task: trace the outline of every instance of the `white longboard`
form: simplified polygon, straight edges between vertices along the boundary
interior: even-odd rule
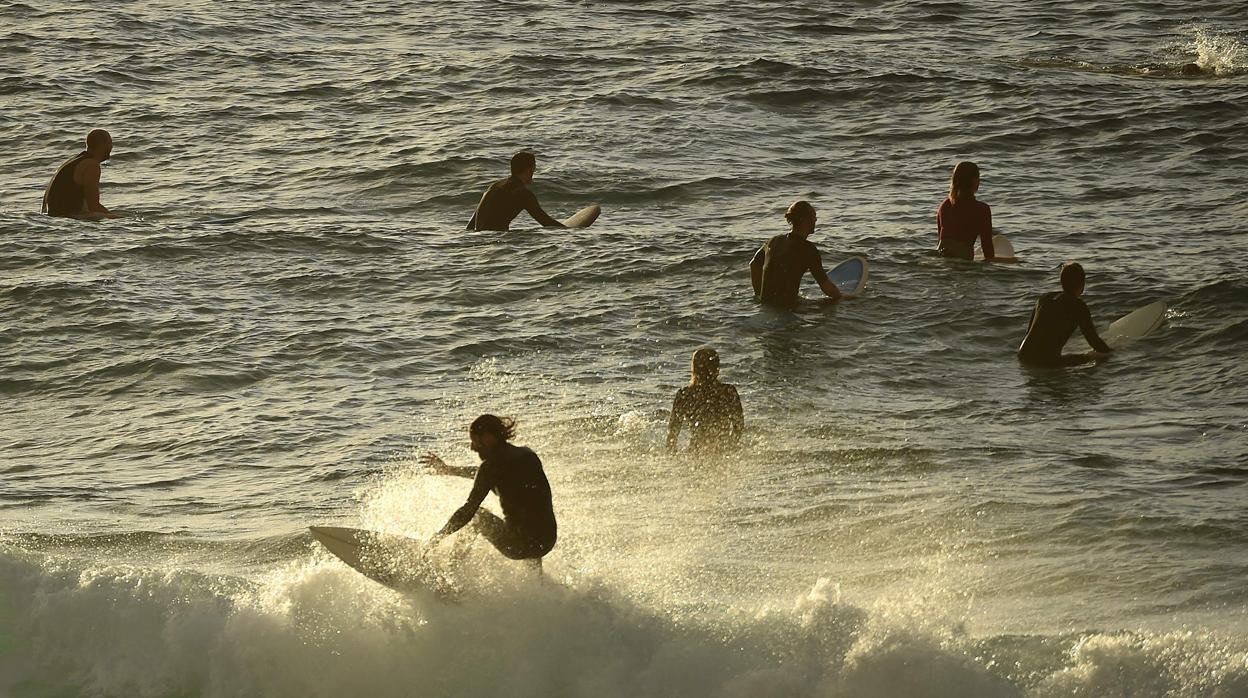
[[[1011,242],[1005,235],[993,235],[992,240],[994,251],[993,261],[1002,262],[1018,262],[1017,258]],[[984,261],[984,255],[982,247],[976,249],[975,256],[976,261]]]
[[[351,528],[314,526],[309,528],[311,535],[335,556],[370,579],[393,589],[407,592],[427,590],[446,600],[456,600],[460,591],[425,560],[426,545],[415,539],[403,536]]]
[[[1146,336],[1156,330],[1164,321],[1167,305],[1164,301],[1157,301],[1129,313],[1110,324],[1101,334],[1102,339],[1112,348],[1117,348],[1134,339]]]
[[[590,226],[599,216],[601,212],[601,207],[597,204],[592,204],[585,207],[570,217],[562,221],[564,225],[570,228],[585,228]]]
[[[856,256],[845,260],[834,267],[828,272],[829,279],[838,287],[844,298],[854,298],[861,294],[864,289],[868,279],[869,273],[866,259],[860,256]]]

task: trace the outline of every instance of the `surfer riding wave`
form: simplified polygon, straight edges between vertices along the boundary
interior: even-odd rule
[[[482,461],[479,467],[448,465],[432,452],[423,458],[423,463],[434,473],[458,476],[475,480],[466,501],[434,536],[433,543],[456,532],[471,522],[475,531],[483,536],[508,559],[538,561],[552,549],[557,539],[557,525],[553,511],[551,491],[540,460],[531,449],[510,444],[515,432],[515,420],[485,413],[472,422],[469,431],[471,449],[481,456]],[[491,491],[497,494],[503,514],[502,519],[480,506]]]

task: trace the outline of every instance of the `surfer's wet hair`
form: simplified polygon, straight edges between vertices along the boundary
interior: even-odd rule
[[[470,434],[491,434],[501,441],[509,441],[515,435],[516,421],[508,417],[500,417],[490,414],[483,414],[475,419],[470,426]]]
[[[523,172],[534,169],[536,164],[535,156],[532,152],[526,151],[520,151],[513,155],[510,162],[510,171],[513,176],[521,174]]]
[[[1086,276],[1083,268],[1078,262],[1068,262],[1061,267],[1060,278],[1062,287],[1065,292],[1074,294],[1084,286]]]
[[[951,175],[949,197],[952,203],[956,204],[963,200],[974,200],[974,183],[980,179],[980,171],[976,163],[969,161],[961,161],[955,165]]]
[[[808,200],[800,200],[793,203],[788,209],[785,214],[785,219],[792,226],[798,221],[808,218],[814,215],[814,207]]]

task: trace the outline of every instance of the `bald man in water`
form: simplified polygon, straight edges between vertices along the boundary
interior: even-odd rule
[[[86,140],[86,150],[62,164],[47,186],[42,203],[42,211],[53,217],[69,217],[87,219],[112,218],[118,217],[101,204],[99,187],[101,171],[100,165],[110,157],[113,144],[110,134],[102,129],[95,129],[88,134]]]
[[[529,187],[532,183],[536,166],[535,154],[527,151],[514,153],[510,163],[511,175],[492,184],[483,195],[471,219],[467,225],[467,229],[477,231],[483,230],[508,231],[510,223],[523,211],[527,211],[542,227],[562,228],[566,226],[546,213]]]

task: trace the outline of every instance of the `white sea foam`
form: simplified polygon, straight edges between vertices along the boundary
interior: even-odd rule
[[[863,609],[837,600],[834,583],[821,579],[789,607],[761,609],[706,609],[676,613],[632,602],[601,580],[583,579],[565,585],[513,580],[455,605],[391,592],[339,564],[312,555],[252,580],[175,570],[89,564],[9,551],[0,560],[0,587],[7,591],[0,658],[0,691],[7,695],[197,696],[409,696],[413,695],[610,696],[930,696],[935,697],[1108,695],[1128,689],[1132,695],[1233,696],[1248,690],[1248,655],[1209,636],[1177,633],[1157,636],[1127,634],[1037,639],[1035,649],[1013,650],[992,638],[974,639],[946,619],[902,607]],[[1049,665],[1038,676],[1011,671],[1010,663]],[[1066,649],[1036,658],[1056,644]]]

